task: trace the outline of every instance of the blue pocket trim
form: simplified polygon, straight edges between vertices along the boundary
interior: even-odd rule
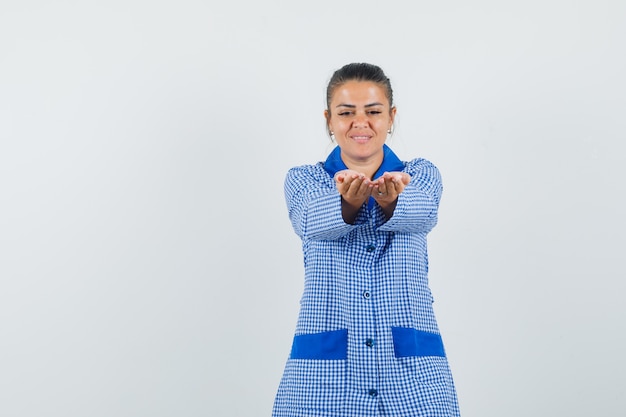
[[[290,357],[290,359],[311,359],[334,360],[347,359],[347,340],[348,332],[346,328],[341,330],[324,332],[319,333],[298,335],[294,337]]]
[[[446,357],[442,340],[439,334],[417,330],[412,328],[392,327],[392,333],[394,345],[394,353],[396,358],[418,356],[435,356]]]

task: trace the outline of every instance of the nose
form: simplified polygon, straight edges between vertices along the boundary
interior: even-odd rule
[[[353,127],[357,128],[362,127],[367,127],[369,122],[368,121],[367,115],[363,114],[356,114],[354,119],[353,122]]]

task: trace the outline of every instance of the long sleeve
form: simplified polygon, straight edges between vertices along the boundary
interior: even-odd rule
[[[356,226],[344,222],[341,209],[341,197],[337,191],[333,180],[325,170],[319,165],[310,165],[292,168],[288,171],[285,181],[285,196],[290,220],[295,231],[302,239],[323,240],[334,240],[340,238],[353,230]]]
[[[411,181],[400,195],[392,217],[378,228],[378,231],[383,231],[407,233],[418,232],[429,232],[437,223],[438,208],[443,188],[439,170],[430,162],[424,159],[415,159],[407,164],[404,171],[411,176]]]

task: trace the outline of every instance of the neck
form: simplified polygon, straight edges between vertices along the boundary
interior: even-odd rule
[[[342,153],[341,158],[345,165],[350,169],[364,174],[371,180],[376,172],[380,167],[383,161],[384,154],[381,150],[381,152],[367,159],[357,159],[353,160],[348,158]]]

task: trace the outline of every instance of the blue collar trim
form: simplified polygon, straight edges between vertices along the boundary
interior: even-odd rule
[[[382,163],[374,175],[373,180],[379,177],[386,172],[401,171],[405,168],[404,164],[387,145],[383,145],[383,150],[384,154]],[[336,146],[330,154],[324,164],[324,169],[329,173],[331,177],[334,177],[337,172],[348,169],[347,167],[341,158],[341,150],[339,146]]]

